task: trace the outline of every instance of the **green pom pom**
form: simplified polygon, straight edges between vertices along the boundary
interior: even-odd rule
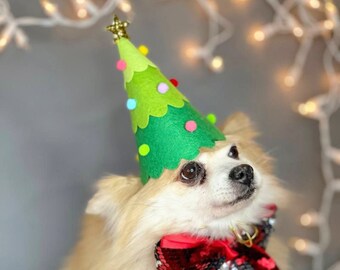
[[[149,154],[150,150],[150,149],[149,145],[145,144],[142,144],[139,148],[139,153],[141,156],[145,156]]]
[[[206,116],[206,117],[209,122],[213,124],[215,124],[217,122],[217,118],[215,114],[211,113]]]

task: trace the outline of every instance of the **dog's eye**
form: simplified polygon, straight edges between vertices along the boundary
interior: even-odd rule
[[[200,163],[194,162],[190,162],[186,164],[185,164],[182,169],[180,175],[180,180],[185,183],[190,184],[194,184],[198,182],[203,180],[205,177],[205,171],[204,167]]]
[[[234,146],[231,147],[228,154],[229,157],[235,159],[239,159],[239,153],[237,148],[238,147],[234,145]]]

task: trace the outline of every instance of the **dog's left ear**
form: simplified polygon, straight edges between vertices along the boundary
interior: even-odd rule
[[[115,219],[117,217],[128,200],[142,188],[142,185],[140,179],[136,177],[130,177],[110,175],[99,181],[97,185],[97,190],[93,197],[89,201],[86,209],[86,213],[92,215],[97,215],[101,216],[105,218]]]
[[[231,115],[231,116],[227,118],[221,128],[222,132],[226,135],[237,135],[247,139],[252,139],[259,135],[258,134],[258,133],[249,117],[244,113],[240,112],[238,112]]]

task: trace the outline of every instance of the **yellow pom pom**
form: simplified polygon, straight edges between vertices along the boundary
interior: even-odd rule
[[[140,45],[139,48],[138,48],[141,53],[146,56],[149,52],[149,51],[148,47],[144,45]]]

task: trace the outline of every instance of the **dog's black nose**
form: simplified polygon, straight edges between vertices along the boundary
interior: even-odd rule
[[[242,164],[238,166],[233,168],[230,172],[229,177],[230,180],[235,181],[241,184],[246,185],[249,187],[252,183],[254,179],[254,173],[253,169],[250,165],[244,164]]]

